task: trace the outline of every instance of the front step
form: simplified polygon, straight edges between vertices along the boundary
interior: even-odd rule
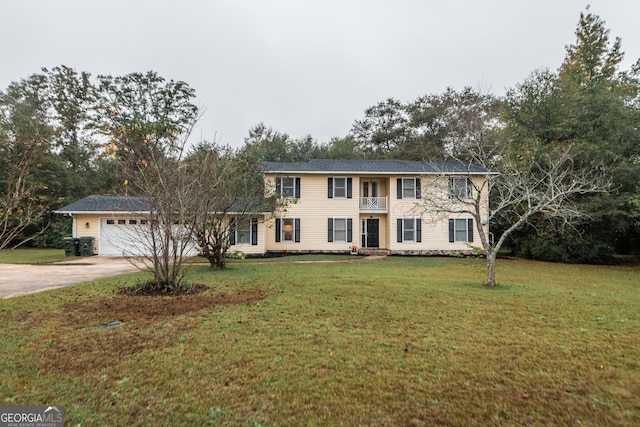
[[[381,256],[385,256],[389,254],[389,250],[384,248],[361,248],[357,250],[359,255]]]

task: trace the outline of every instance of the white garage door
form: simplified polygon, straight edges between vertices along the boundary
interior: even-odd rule
[[[98,252],[101,255],[112,255],[121,256],[126,255],[131,256],[144,255],[147,251],[145,249],[145,240],[144,236],[145,220],[133,219],[106,219],[102,218],[100,222],[100,232]]]
[[[142,256],[151,254],[152,252],[149,242],[147,220],[142,219],[120,218],[109,219],[103,218],[100,222],[100,233],[98,253],[102,255],[127,256]],[[192,242],[187,247],[183,253],[187,256],[196,256],[198,252],[197,246]]]

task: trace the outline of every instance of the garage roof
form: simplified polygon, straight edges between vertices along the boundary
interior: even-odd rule
[[[100,195],[92,195],[67,205],[55,212],[59,214],[98,213],[111,213],[115,212],[126,213],[135,213],[150,212],[150,206],[148,197],[132,196]]]
[[[54,212],[58,214],[95,214],[102,213],[106,214],[119,213],[150,213],[149,197],[134,196],[96,195],[91,195],[68,205]],[[235,200],[233,206],[226,212],[229,214],[248,212],[254,210],[259,211],[264,214],[273,212],[275,208],[274,200],[266,198],[257,202],[256,201],[241,197]]]

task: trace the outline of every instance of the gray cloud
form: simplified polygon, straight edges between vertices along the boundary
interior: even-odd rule
[[[440,93],[449,86],[456,88],[471,86],[501,95],[538,68],[557,69],[563,60],[565,45],[575,42],[574,30],[586,3],[575,0],[541,0],[537,1],[497,0],[478,1],[382,0],[261,0],[229,1],[212,0],[154,1],[142,0],[84,1],[79,0],[37,1],[8,0],[0,3],[0,37],[4,59],[0,72],[0,89],[45,67],[63,64],[93,74],[119,75],[137,71],[155,70],[167,79],[183,80],[196,89],[199,103],[208,109],[195,134],[211,141],[215,136],[223,142],[240,146],[250,127],[260,122],[296,137],[309,134],[321,142],[347,134],[354,120],[362,117],[364,109],[390,96],[406,101],[426,93]],[[606,21],[612,37],[622,36],[626,68],[640,57],[640,30],[635,19],[640,15],[640,2],[633,0],[591,0],[591,11]]]

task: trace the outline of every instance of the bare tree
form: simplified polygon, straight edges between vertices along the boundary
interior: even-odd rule
[[[197,184],[198,217],[195,226],[195,235],[202,256],[206,257],[214,269],[224,269],[226,262],[226,254],[239,235],[237,230],[245,229],[244,224],[249,225],[251,234],[257,227],[257,222],[274,212],[275,202],[265,187],[262,173],[257,162],[249,157],[240,155],[228,147],[218,147],[213,144],[204,143],[197,147],[190,162],[200,171],[200,178]]]
[[[122,251],[125,256],[142,269],[153,271],[154,280],[147,285],[152,291],[167,292],[182,287],[188,258],[197,254],[193,230],[198,216],[197,192],[194,184],[200,179],[199,172],[190,167],[183,161],[181,151],[172,156],[166,156],[159,152],[149,151],[145,159],[138,159],[133,156],[124,156],[120,160],[124,181],[125,194],[136,194],[130,201],[137,202],[138,212],[141,206],[145,206],[144,210],[135,221],[135,226],[129,227],[131,234],[122,244]],[[178,141],[173,141],[175,145],[184,146],[188,137],[187,131]]]
[[[123,254],[139,265],[150,268],[154,275],[154,280],[147,285],[150,290],[158,292],[169,292],[182,287],[187,258],[194,253],[195,245],[193,235],[198,205],[194,202],[197,196],[195,183],[201,178],[200,171],[192,168],[184,160],[188,139],[201,114],[200,109],[191,102],[196,93],[184,82],[167,81],[153,72],[143,74],[136,73],[121,77],[101,76],[97,106],[96,128],[109,138],[107,151],[115,156],[119,177],[124,185],[121,190],[127,195],[142,197],[148,206],[147,212],[140,217],[140,221],[135,228],[136,245],[144,247],[142,251],[123,248]]]
[[[462,192],[452,186],[451,173],[445,170],[429,176],[431,189],[423,197],[421,208],[427,220],[438,221],[450,215],[470,215],[474,220],[487,263],[487,285],[496,286],[495,267],[497,254],[507,238],[516,230],[527,225],[534,216],[541,215],[548,219],[560,220],[561,224],[570,226],[578,218],[587,214],[579,209],[576,198],[583,195],[608,192],[611,188],[611,181],[604,168],[594,165],[582,165],[575,161],[571,147],[560,146],[540,154],[528,152],[511,156],[497,144],[488,144],[476,139],[474,144],[468,144],[466,153],[471,162],[465,163],[467,172],[464,176],[470,188]],[[492,236],[488,225],[497,223],[507,224],[499,236]],[[479,179],[481,170],[486,171],[483,178]]]

